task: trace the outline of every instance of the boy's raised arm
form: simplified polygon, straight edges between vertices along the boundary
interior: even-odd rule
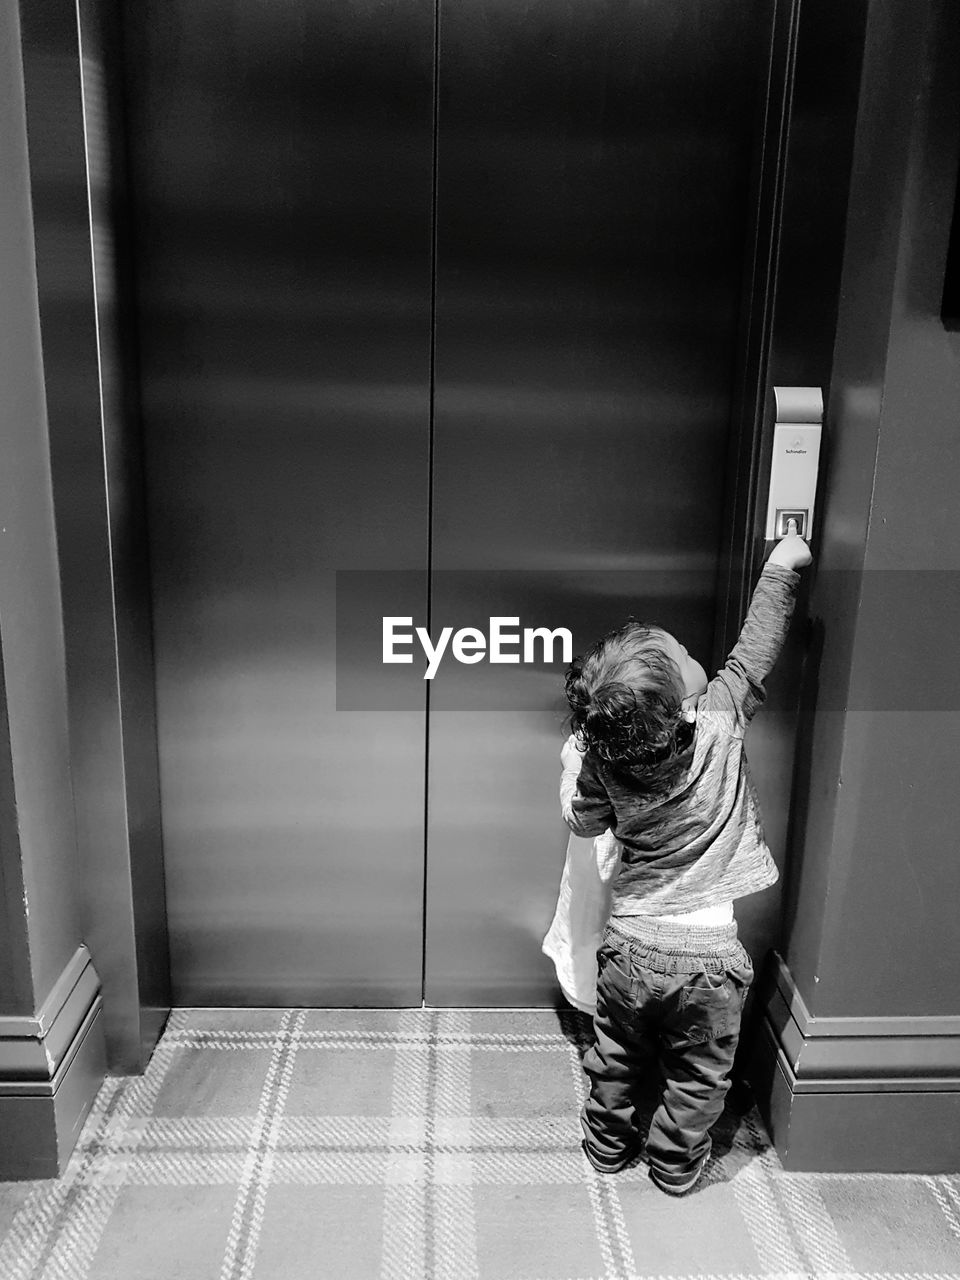
[[[779,542],[766,562],[756,587],[738,640],[715,681],[727,692],[739,721],[746,725],[765,699],[763,683],[779,656],[790,625],[799,581],[798,569],[810,563],[812,558],[807,544],[792,531]]]

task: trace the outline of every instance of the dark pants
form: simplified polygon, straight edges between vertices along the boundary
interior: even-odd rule
[[[721,1114],[738,1040],[743,1003],[754,974],[750,959],[737,938],[736,924],[704,928],[632,919],[641,937],[626,936],[612,924],[606,928],[598,955],[599,964],[595,1044],[584,1057],[584,1066],[592,1087],[581,1117],[588,1155],[598,1168],[616,1169],[638,1150],[639,1134],[635,1125],[637,1088],[650,1073],[659,1071],[661,1094],[646,1140],[647,1159],[662,1180],[683,1182],[711,1147],[708,1131]]]

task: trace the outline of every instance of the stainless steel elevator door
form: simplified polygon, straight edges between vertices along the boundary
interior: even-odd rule
[[[761,0],[440,0],[432,617],[435,624],[488,626],[488,615],[519,617],[522,625],[572,625],[580,648],[631,614],[651,617],[676,632],[693,652],[709,663],[752,160],[773,12]],[[553,912],[566,843],[557,805],[563,682],[540,667],[460,668],[453,662],[435,679],[430,705],[426,947],[427,1003],[528,1005],[552,1002],[556,985],[539,945]]]
[[[336,707],[335,646],[335,572],[346,569],[426,568],[433,151],[434,0],[290,0],[149,0],[124,8],[125,72],[137,257],[144,437],[150,520],[164,845],[175,1002],[199,1004],[417,1004],[421,1001],[425,710],[385,712],[338,712]]]
[[[424,612],[427,594],[394,602],[388,570],[431,570],[431,625],[486,626],[490,615],[519,616],[522,625],[572,626],[580,647],[631,612],[652,615],[709,659],[750,172],[771,15],[755,0],[339,0],[148,0],[123,11],[153,586],[163,822],[175,1001],[223,1004],[548,1004],[556,990],[539,946],[554,905],[566,839],[557,815],[563,667],[443,667],[429,694],[415,666],[398,711],[396,667],[380,700],[368,649],[335,640],[335,571],[350,570],[370,614]],[[358,676],[370,710],[337,709],[335,667]]]

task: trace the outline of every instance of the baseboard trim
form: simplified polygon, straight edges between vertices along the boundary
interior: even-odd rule
[[[747,1071],[764,1118],[784,1167],[790,1171],[952,1173],[960,1168],[960,1152],[954,1136],[960,1129],[960,1018],[814,1018],[808,1011],[782,958],[775,955],[771,977],[761,995],[761,1013]]]
[[[809,1012],[783,959],[774,953],[773,980],[763,998],[763,1033],[771,1038],[781,1069],[793,1092],[960,1091],[960,1017],[814,1018]]]
[[[78,947],[38,1012],[31,1016],[6,1016],[0,1019],[0,1143],[0,1181],[55,1177],[62,1172],[74,1147],[81,1128],[106,1073],[106,1068],[100,983],[86,947]]]
[[[81,944],[67,963],[37,1014],[29,1016],[0,1016],[0,1039],[16,1037],[41,1037],[46,1036],[87,967],[91,964],[91,956],[85,945]]]
[[[804,1038],[841,1037],[864,1037],[877,1038],[898,1037],[923,1038],[931,1036],[960,1037],[960,1016],[816,1017],[809,1012],[786,963],[778,953],[773,952],[773,979],[790,1014]]]
[[[72,1052],[61,1065],[54,1091],[47,1093],[7,1093],[0,1095],[0,1131],[4,1135],[0,1150],[0,1182],[55,1178],[63,1173],[106,1073],[106,1061],[101,1009],[99,998]]]
[[[100,992],[100,982],[87,948],[81,945],[70,959],[38,1012],[31,1016],[7,1016],[0,1018],[0,1094],[28,1091],[53,1092],[52,1083],[65,1060],[76,1046]]]

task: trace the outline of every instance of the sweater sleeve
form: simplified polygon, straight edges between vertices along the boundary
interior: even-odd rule
[[[563,809],[564,819],[572,832],[580,836],[594,836],[615,827],[616,817],[607,791],[596,767],[596,763],[588,752],[584,757],[574,793]]]
[[[754,592],[740,636],[723,667],[710,683],[709,692],[714,703],[724,703],[741,728],[745,728],[766,697],[763,683],[775,664],[787,635],[795,604],[799,574],[794,570],[768,562],[764,567]]]

